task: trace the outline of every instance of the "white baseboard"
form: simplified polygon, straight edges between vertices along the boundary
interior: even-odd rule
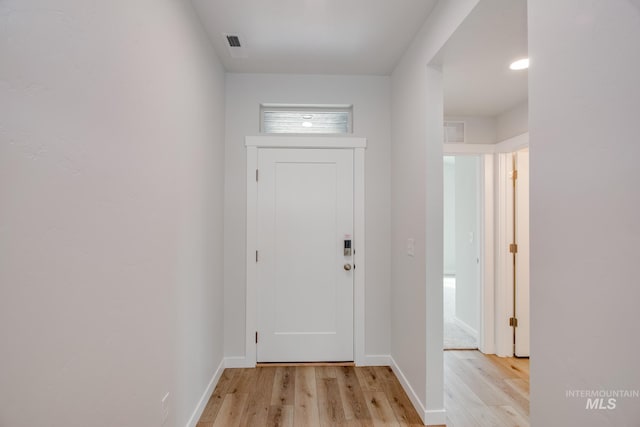
[[[393,358],[391,356],[391,367],[394,373],[400,382],[403,388],[407,394],[423,422],[426,424],[426,410],[404,374]]]
[[[392,357],[390,357],[391,364],[391,368],[401,384],[419,415],[425,425],[438,425],[446,423],[446,413],[445,409],[431,410],[427,410],[422,403],[409,382],[400,368]]]
[[[232,356],[230,357],[225,357],[224,361],[225,365],[224,364],[225,368],[254,368],[256,364],[249,362],[245,356]]]
[[[358,366],[391,366],[391,355],[365,355],[363,359],[361,364],[358,364]]]
[[[439,410],[427,410],[425,413],[425,419],[424,424],[428,426],[439,425],[446,425],[446,412],[444,408]]]
[[[186,427],[195,427],[203,412],[224,370],[225,366],[225,358],[220,363],[213,375],[213,376],[206,388],[199,401],[188,422],[187,423]]]
[[[470,326],[465,322],[461,320],[457,317],[455,317],[454,320],[455,324],[473,337],[478,341],[478,331]]]

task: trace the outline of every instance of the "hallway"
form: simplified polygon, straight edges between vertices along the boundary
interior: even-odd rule
[[[198,427],[271,426],[422,426],[419,417],[390,367],[310,366],[279,366],[250,369],[226,369],[221,378],[198,423]],[[477,351],[446,351],[444,355],[445,371],[445,403],[448,427],[472,427],[479,426],[520,427],[529,426],[529,359],[489,357]]]
[[[447,350],[457,350],[478,349],[477,340],[465,330],[457,324],[455,308],[456,302],[456,277],[444,277],[443,282],[443,305],[444,323],[443,348]]]
[[[343,358],[361,365],[390,365],[419,416],[426,424],[462,427],[513,425],[604,427],[640,426],[640,399],[619,401],[614,410],[593,411],[593,391],[640,390],[640,369],[637,362],[640,286],[634,286],[640,237],[638,176],[640,95],[640,0],[583,1],[471,0],[271,0],[135,0],[1,0],[0,5],[0,313],[0,426],[196,427],[221,377],[225,369],[255,369],[263,326],[256,272],[299,273],[299,263],[275,265],[249,212],[261,211],[256,187],[266,186],[265,174],[253,165],[257,148],[246,143],[259,136],[279,150],[284,145],[319,151],[357,137],[360,141],[353,201],[333,199],[331,206],[350,207],[366,221],[313,239],[302,233],[275,234],[280,244],[297,257],[318,243],[333,260],[331,277],[353,277],[357,286],[335,294],[335,306],[307,317],[317,334],[331,334],[339,328],[321,318],[342,303],[354,314],[338,325],[353,334],[353,357]],[[483,195],[471,210],[456,202],[457,212],[483,211],[478,227],[455,227],[476,281],[466,281],[464,270],[444,268],[444,225],[444,187],[444,155],[461,157],[482,156],[484,166],[478,170]],[[270,418],[293,421],[310,404],[308,394],[273,410],[268,388],[254,401],[262,377],[250,375],[244,398],[235,388],[213,400],[204,424],[242,425],[246,408],[266,425]],[[499,214],[514,220],[506,208],[523,199],[508,155],[526,142],[530,149],[529,209],[529,303],[521,310],[526,290],[512,283],[513,254],[527,248],[511,234],[523,221],[496,221]],[[457,297],[456,317],[485,351],[510,356],[513,344],[529,343],[535,358],[529,389],[528,360],[490,358],[473,351],[443,351],[443,275],[457,276],[456,291],[469,291],[470,298]],[[356,372],[363,424],[385,424],[396,402],[383,390],[366,390]],[[345,421],[352,417],[333,380],[303,370],[304,385],[314,381],[318,423],[339,397]],[[313,294],[290,289],[268,296],[278,304],[289,303],[298,320],[318,294],[330,301],[329,288],[314,286]],[[292,112],[302,133],[265,133],[265,112]],[[321,134],[315,117],[328,109],[351,111],[332,134]],[[530,69],[511,69],[509,65],[531,57]],[[323,189],[349,189],[323,180]],[[329,165],[313,163],[332,179]],[[286,211],[299,211],[289,196]],[[308,182],[281,178],[292,186]],[[515,276],[528,270],[516,264]]]
[[[407,426],[418,426],[423,424],[397,379],[389,367],[315,366],[280,366],[243,369],[226,369],[221,378],[198,423],[198,427],[269,426],[368,426],[372,425]]]

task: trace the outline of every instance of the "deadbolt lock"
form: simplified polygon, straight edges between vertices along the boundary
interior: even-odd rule
[[[351,239],[345,239],[344,242],[344,255],[345,257],[349,257],[352,256],[352,243]]]

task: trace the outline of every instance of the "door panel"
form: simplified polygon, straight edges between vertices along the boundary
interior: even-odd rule
[[[259,149],[258,216],[258,330],[257,361],[262,362],[334,361],[353,360],[353,270],[345,270],[345,264],[352,265],[352,257],[343,255],[344,238],[353,234],[353,150],[305,149]]]

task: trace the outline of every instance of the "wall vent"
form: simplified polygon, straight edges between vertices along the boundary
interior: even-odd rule
[[[234,58],[246,58],[247,56],[246,44],[240,41],[244,39],[241,34],[237,34],[223,33],[224,38],[225,36],[227,48],[231,57]]]
[[[229,47],[235,48],[236,47],[241,47],[241,45],[239,37],[236,35],[226,35],[226,38],[229,45]]]
[[[465,143],[465,122],[461,121],[444,121],[444,143]]]

